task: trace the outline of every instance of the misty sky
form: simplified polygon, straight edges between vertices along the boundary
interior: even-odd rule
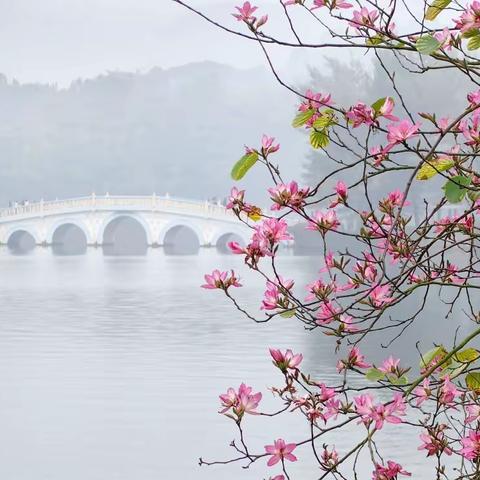
[[[145,72],[156,66],[166,68],[206,60],[211,60],[243,68],[257,66],[265,63],[257,45],[219,30],[169,0],[0,0],[0,43],[1,47],[0,70],[10,81],[13,77],[22,82],[56,83],[64,88],[77,78],[90,78],[107,72],[116,70]],[[277,49],[270,52],[280,69],[287,69],[294,76],[302,75],[307,58],[317,64],[322,60],[305,51]],[[230,14],[237,0],[191,0],[192,4],[217,20],[239,30],[245,30]],[[273,0],[258,1],[262,13],[269,12],[269,33],[291,35],[278,2]],[[292,16],[301,23],[302,33],[315,40],[320,40],[318,29],[299,9],[292,9]]]
[[[167,68],[194,61],[211,60],[243,67],[259,65],[262,60],[255,46],[218,31],[200,20],[169,0],[0,0],[0,42],[2,46],[0,58],[0,70],[10,79],[15,78],[22,82],[57,83],[61,86],[66,86],[76,78],[92,77],[110,70],[144,71],[156,66]],[[228,15],[235,2],[222,0],[195,0],[195,4],[200,5],[212,14],[236,27],[235,20]]]

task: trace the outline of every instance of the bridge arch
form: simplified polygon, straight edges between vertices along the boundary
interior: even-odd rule
[[[145,254],[147,250],[148,246],[152,245],[152,238],[151,229],[148,223],[142,215],[125,212],[117,212],[110,216],[105,220],[98,233],[98,243],[102,245],[106,254],[121,255],[132,255]]]
[[[70,226],[78,228],[82,232],[85,237],[87,244],[91,244],[94,243],[94,239],[91,236],[86,224],[82,220],[78,218],[69,217],[65,217],[57,220],[50,226],[47,232],[46,237],[46,244],[54,244],[54,237],[62,227],[66,226]]]
[[[212,246],[214,246],[222,253],[230,253],[230,249],[228,247],[228,243],[233,241],[238,243],[243,246],[246,246],[250,240],[247,232],[240,230],[236,228],[231,228],[229,229],[225,229],[216,233],[212,239]]]
[[[11,252],[17,254],[24,254],[28,253],[35,248],[35,246],[39,243],[38,238],[33,230],[19,226],[11,229],[6,235],[6,244]]]
[[[181,221],[168,223],[161,231],[159,237],[159,244],[163,245],[165,253],[170,254],[192,254],[197,253],[199,249],[204,243],[204,235],[202,230],[193,222],[179,220]]]
[[[53,253],[59,255],[77,255],[86,253],[87,247],[91,242],[89,238],[88,231],[82,222],[74,220],[71,221],[63,220],[52,227],[49,233],[49,239],[48,243],[52,246]]]

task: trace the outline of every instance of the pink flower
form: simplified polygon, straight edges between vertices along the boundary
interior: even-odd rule
[[[411,203],[404,199],[404,194],[401,190],[397,189],[389,193],[387,198],[383,199],[380,204],[383,211],[386,211],[386,213],[391,213],[392,209],[396,207],[409,206]]]
[[[441,44],[441,48],[445,50],[446,51],[451,51],[454,39],[454,38],[450,30],[446,27],[443,30],[434,34],[434,38]]]
[[[386,97],[385,100],[378,113],[378,116],[382,116],[390,120],[395,122],[399,120],[398,117],[397,117],[392,114],[394,106],[395,106],[394,100],[390,97]]]
[[[393,374],[397,374],[399,369],[399,367],[400,359],[395,359],[391,356],[389,356],[388,359],[384,360],[381,367],[377,369],[387,374],[391,373]]]
[[[416,136],[421,124],[414,124],[409,120],[404,120],[400,122],[395,124],[392,123],[387,126],[388,133],[387,135],[387,139],[390,145],[394,145],[405,141],[409,138]]]
[[[274,477],[270,477],[270,480],[285,480],[285,479],[284,475],[277,475]],[[292,0],[294,1],[296,0]]]
[[[237,254],[244,254],[248,251],[237,242],[232,241],[227,243],[227,245],[232,252],[232,253]]]
[[[471,423],[479,420],[480,418],[480,406],[472,404],[473,405],[467,405],[466,408],[468,415],[466,419],[466,423]]]
[[[271,137],[268,137],[265,133],[262,137],[262,155],[267,156],[271,153],[273,153],[279,150],[280,146],[279,144],[275,145],[274,144],[275,138]]]
[[[390,294],[390,287],[387,285],[382,286],[378,285],[370,291],[369,298],[371,302],[375,307],[379,308],[393,301],[393,298],[389,296]]]
[[[444,423],[433,428],[429,428],[427,432],[420,434],[420,438],[423,442],[418,448],[419,451],[423,450],[427,450],[427,457],[430,456],[439,454],[444,453],[448,455],[452,455],[452,451],[448,444],[448,440],[445,436],[443,432],[447,427]]]
[[[336,8],[343,9],[347,9],[352,7],[352,4],[348,3],[343,0],[314,0],[314,6],[310,9],[312,10],[320,8],[325,6],[332,10]]]
[[[449,117],[443,117],[439,119],[437,123],[438,123],[439,128],[442,132],[446,132],[448,127],[449,126],[451,122]]]
[[[346,185],[342,181],[338,181],[335,187],[335,191],[337,195],[337,198],[331,202],[329,208],[333,208],[340,204],[345,204],[345,203],[347,199],[348,189]]]
[[[352,317],[348,315],[342,314],[340,317],[341,328],[342,328],[344,332],[353,333],[358,332],[359,328],[353,323],[353,319]]]
[[[322,280],[317,280],[307,285],[307,290],[309,293],[305,299],[308,301],[317,299],[321,299],[325,300],[328,296],[336,290],[336,285],[332,283],[325,284]]]
[[[305,93],[306,98],[299,107],[298,111],[306,111],[311,109],[315,110],[323,106],[330,106],[333,104],[331,100],[331,95],[329,94],[315,93],[309,89]]]
[[[317,313],[317,319],[316,324],[324,326],[330,324],[335,318],[342,310],[341,308],[337,307],[330,301],[324,301],[321,305]]]
[[[477,460],[480,455],[480,432],[472,430],[469,435],[461,439],[462,447],[464,447],[460,450],[460,454],[465,458],[469,460]]]
[[[480,89],[474,92],[470,92],[467,96],[467,99],[470,104],[470,107],[475,107],[479,105],[480,103]]]
[[[238,12],[237,14],[232,14],[238,21],[251,22],[253,19],[253,23],[256,19],[257,18],[253,17],[253,13],[259,8],[251,5],[249,1],[245,1],[242,7],[237,6],[235,7]]]
[[[297,370],[298,364],[299,366],[303,359],[303,354],[293,354],[292,350],[288,349],[284,354],[279,350],[270,348],[269,350],[271,355],[273,359],[273,363],[284,372],[289,369],[292,370]]]
[[[444,378],[443,384],[441,388],[440,403],[447,405],[452,405],[456,397],[460,396],[461,393],[450,380],[449,376],[447,374]]]
[[[422,386],[419,386],[414,389],[413,393],[417,396],[416,405],[419,406],[425,401],[429,398],[432,392],[430,388],[430,383],[428,377],[423,380]]]
[[[375,121],[375,113],[373,109],[369,106],[362,102],[358,102],[358,103],[351,107],[349,111],[345,115],[349,121],[353,123],[353,128],[356,128],[364,124],[368,126],[374,125]]]
[[[231,286],[238,287],[243,286],[239,283],[234,271],[232,269],[229,277],[227,272],[222,272],[218,270],[215,270],[210,274],[203,275],[206,283],[200,287],[207,289],[220,289],[227,290]]]
[[[378,464],[375,466],[375,470],[372,478],[374,480],[396,480],[398,477],[398,475],[411,476],[411,473],[405,471],[401,465],[395,462],[389,460],[387,463],[387,467],[382,466]]]
[[[280,461],[287,460],[293,462],[297,461],[297,457],[292,454],[296,447],[295,443],[286,444],[283,439],[275,440],[273,445],[267,445],[264,447],[267,454],[271,455],[271,457],[267,463],[268,466],[272,466],[276,464]]]
[[[347,359],[343,359],[338,361],[337,365],[337,369],[339,373],[346,369],[353,368],[358,368],[362,369],[371,367],[371,365],[365,361],[365,356],[361,354],[358,347],[354,346],[350,351]]]
[[[395,424],[403,423],[400,417],[405,415],[406,405],[402,396],[400,393],[396,393],[392,402],[385,405],[381,403],[377,404],[373,404],[373,396],[370,394],[363,394],[354,398],[356,412],[361,416],[362,421],[366,426],[373,422],[375,423],[375,427],[378,431],[383,428],[384,422]]]
[[[274,310],[280,308],[289,309],[290,304],[288,296],[284,294],[290,290],[294,284],[294,280],[284,280],[281,276],[279,285],[269,281],[267,283],[267,289],[264,294],[264,300],[263,298],[261,309],[268,310]]]
[[[260,392],[252,394],[252,388],[242,383],[237,391],[230,387],[225,394],[220,395],[219,397],[222,403],[223,408],[219,413],[225,413],[231,409],[240,421],[245,413],[252,414],[257,414],[256,409],[262,397]]]
[[[294,238],[287,231],[288,226],[285,220],[279,220],[275,218],[270,218],[264,220],[261,224],[255,226],[255,232],[253,240],[257,242],[260,246],[260,247],[265,249],[269,252],[271,252],[272,247],[284,240],[291,240]]]
[[[378,167],[384,160],[388,158],[388,153],[390,149],[383,149],[382,147],[378,146],[374,146],[369,149],[369,153],[374,157],[374,165]]]
[[[271,208],[271,210],[280,210],[286,206],[289,206],[295,208],[301,208],[305,203],[305,198],[309,192],[309,187],[299,189],[297,182],[293,181],[288,184],[278,184],[276,187],[268,189],[272,200],[275,204]]]
[[[456,28],[461,30],[462,34],[470,30],[480,28],[480,1],[473,1],[470,5],[462,14],[459,19],[456,20]]]
[[[375,28],[375,21],[378,19],[379,13],[377,10],[373,10],[369,11],[366,7],[363,7],[359,10],[353,11],[353,16],[349,24],[354,27],[358,30],[360,27]]]
[[[334,255],[332,251],[328,251],[326,256],[324,257],[325,265],[325,266],[320,269],[319,273],[321,273],[329,271],[334,268],[335,268],[335,260]]]
[[[331,470],[338,464],[339,460],[339,456],[335,448],[328,452],[327,446],[325,445],[320,458],[322,463],[320,463],[322,470],[327,471]]]
[[[337,218],[336,214],[334,210],[329,210],[325,212],[319,211],[314,213],[306,228],[309,230],[317,230],[324,234],[330,230],[335,230],[341,225]]]
[[[245,190],[240,190],[236,187],[232,187],[226,208],[230,209],[234,208],[234,206],[243,204],[245,192]]]

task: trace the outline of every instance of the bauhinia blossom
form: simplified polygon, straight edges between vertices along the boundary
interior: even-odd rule
[[[303,354],[293,354],[292,350],[287,349],[285,353],[282,352],[278,349],[274,349],[270,348],[269,350],[272,357],[274,365],[284,372],[288,370],[297,370],[297,368],[303,360]]]
[[[310,9],[313,10],[323,7],[327,7],[331,10],[337,9],[335,8],[342,9],[347,9],[352,8],[352,4],[349,3],[343,0],[314,0],[314,6]]]
[[[353,16],[349,24],[354,27],[358,30],[362,27],[371,28],[375,28],[375,23],[379,16],[379,11],[374,9],[370,10],[363,6],[360,10],[353,11]]]
[[[478,460],[480,456],[480,432],[471,430],[467,436],[461,439],[462,448],[459,453],[465,458],[469,460]]]
[[[230,276],[228,272],[224,271],[223,272],[216,269],[210,274],[205,274],[204,277],[206,283],[200,286],[203,288],[208,289],[218,289],[227,290],[230,286],[236,287],[240,287],[242,286],[239,282],[234,271],[231,270]]]
[[[420,127],[420,124],[414,124],[409,120],[403,120],[398,123],[392,123],[387,126],[388,133],[387,135],[387,139],[390,145],[392,146],[405,141],[410,138],[416,135]]]
[[[459,19],[456,20],[456,28],[459,29],[463,33],[472,30],[480,28],[480,1],[475,0],[470,4],[462,14]]]
[[[294,208],[301,208],[305,203],[305,199],[309,192],[309,188],[299,188],[297,182],[293,181],[288,184],[279,184],[275,187],[268,190],[274,203],[271,208],[271,210],[280,210],[287,206]]]
[[[383,306],[392,302],[394,297],[389,296],[391,292],[391,289],[389,285],[378,285],[371,290],[369,296],[370,301],[375,307],[379,308]]]
[[[243,383],[242,383],[236,392],[234,388],[228,388],[227,392],[219,396],[223,409],[219,412],[223,414],[231,410],[236,416],[238,421],[240,421],[245,413],[252,414],[257,414],[256,410],[262,397],[261,392],[253,394],[252,392],[252,388]]]
[[[418,447],[418,450],[427,450],[427,457],[444,453],[448,455],[452,455],[452,449],[448,445],[448,439],[445,437],[444,430],[448,428],[446,424],[441,424],[434,427],[429,427],[426,433],[420,434],[420,438],[423,443]]]
[[[416,396],[417,397],[416,401],[416,405],[419,406],[424,402],[429,399],[432,393],[432,391],[430,387],[430,382],[428,378],[425,378],[422,383],[421,386],[416,387],[413,392]]]
[[[394,359],[393,356],[389,356],[382,364],[378,369],[386,374],[394,374],[398,376],[400,359]]]
[[[398,475],[411,476],[411,473],[405,471],[401,465],[393,461],[389,460],[386,467],[379,464],[377,464],[373,473],[372,480],[397,480]]]
[[[447,374],[444,378],[442,387],[441,388],[440,403],[447,405],[453,405],[455,398],[461,395],[461,393],[451,381]]]
[[[329,207],[329,208],[333,208],[340,204],[345,204],[348,194],[348,189],[345,183],[341,181],[338,181],[335,186],[335,191],[337,195],[336,199],[332,201]]]
[[[270,137],[264,134],[262,137],[262,144],[261,151],[263,156],[267,157],[269,154],[277,152],[280,148],[280,144],[274,144],[276,138]]]
[[[253,16],[253,13],[259,8],[255,6],[252,6],[250,2],[246,1],[242,6],[236,6],[237,13],[231,14],[239,21],[241,21],[247,24],[251,30],[257,30],[266,23],[268,19],[267,15],[262,16],[257,21],[257,17]]]
[[[349,352],[348,357],[337,362],[337,370],[340,372],[347,369],[353,368],[357,368],[361,369],[370,368],[372,364],[370,364],[365,361],[365,357],[360,351],[358,347],[354,346]]]
[[[271,456],[267,463],[268,466],[275,466],[278,462],[286,460],[293,462],[297,461],[297,457],[291,453],[296,449],[296,443],[291,443],[287,444],[283,439],[275,440],[273,445],[267,445],[264,447],[267,454],[271,455]]]
[[[308,224],[306,228],[309,230],[317,230],[324,234],[330,230],[336,230],[340,225],[339,221],[334,210],[330,210],[326,211],[318,211],[313,214],[312,218]]]
[[[263,299],[261,308],[265,310],[274,310],[278,308],[287,309],[290,307],[290,302],[286,294],[290,291],[294,284],[294,280],[286,280],[280,277],[280,281],[276,283],[269,281],[267,283],[267,288],[264,294],[264,299]]]
[[[356,412],[360,415],[364,424],[369,425],[373,422],[376,430],[381,430],[385,422],[395,424],[403,423],[400,417],[405,415],[406,405],[402,395],[400,393],[396,393],[392,401],[387,404],[379,403],[374,405],[374,397],[370,394],[363,394],[354,398]]]

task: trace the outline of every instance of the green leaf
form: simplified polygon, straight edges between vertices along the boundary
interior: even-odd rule
[[[462,363],[455,360],[452,360],[449,366],[444,369],[440,376],[442,378],[443,378],[448,375],[451,379],[455,378],[461,374],[464,370],[468,368],[468,364],[466,363]]]
[[[294,316],[296,311],[295,309],[290,309],[292,310],[287,310],[280,313],[280,316],[284,318],[290,318]]]
[[[318,130],[321,130],[329,127],[335,124],[336,123],[334,117],[332,113],[326,113],[324,112],[317,118],[313,124],[313,127]]]
[[[480,194],[479,192],[475,192],[471,190],[469,190],[467,194],[468,198],[473,202],[479,199],[480,198]]]
[[[418,180],[427,180],[431,178],[441,172],[448,170],[454,166],[455,164],[453,160],[449,158],[441,158],[443,159],[431,160],[424,163],[417,173],[416,178]]]
[[[441,12],[444,9],[451,3],[451,0],[434,0],[430,6],[428,8],[425,17],[426,21],[427,20],[433,21]]]
[[[455,356],[458,361],[464,363],[470,363],[476,360],[480,357],[480,352],[477,350],[473,348],[467,348],[467,349],[457,352]]]
[[[466,377],[466,381],[467,387],[471,390],[476,392],[480,391],[480,373],[476,372],[469,372]]]
[[[292,127],[297,128],[303,126],[307,121],[311,119],[314,114],[316,113],[314,109],[308,109],[308,110],[300,112],[297,114],[292,123]]]
[[[408,383],[408,379],[406,375],[402,375],[401,377],[398,377],[394,375],[388,375],[388,379],[392,385],[405,385]]]
[[[378,113],[385,103],[387,97],[383,97],[374,102],[371,106],[375,113]]]
[[[443,345],[434,348],[423,354],[419,365],[421,369],[427,368],[431,366],[432,361],[438,357],[442,358],[446,356],[448,352],[446,350]]]
[[[238,180],[242,179],[251,167],[257,162],[258,158],[258,152],[251,152],[246,154],[239,160],[235,164],[231,171],[231,176],[233,180]]]
[[[468,190],[463,187],[469,186],[471,182],[471,178],[461,175],[450,178],[443,187],[444,193],[445,191],[445,196],[449,202],[454,204],[461,202],[464,198]]]
[[[472,28],[468,30],[464,32],[463,31],[462,37],[465,38],[471,38],[479,34],[479,29],[477,28]]]
[[[440,48],[441,43],[437,40],[431,35],[427,34],[419,38],[416,42],[416,48],[419,53],[426,55],[430,55]]]
[[[326,131],[320,131],[312,130],[310,136],[310,143],[312,147],[316,149],[320,148],[324,148],[329,144],[329,140],[328,135],[324,132]]]
[[[467,44],[467,49],[471,51],[474,50],[476,50],[480,48],[480,32],[477,31],[476,35],[472,36],[469,40]]]
[[[385,373],[374,367],[372,368],[371,368],[367,371],[365,376],[367,380],[371,381],[376,382],[384,378],[385,377]]]
[[[376,35],[367,39],[366,41],[366,45],[369,46],[375,46],[381,44],[384,40],[384,39],[383,35],[379,34]]]

